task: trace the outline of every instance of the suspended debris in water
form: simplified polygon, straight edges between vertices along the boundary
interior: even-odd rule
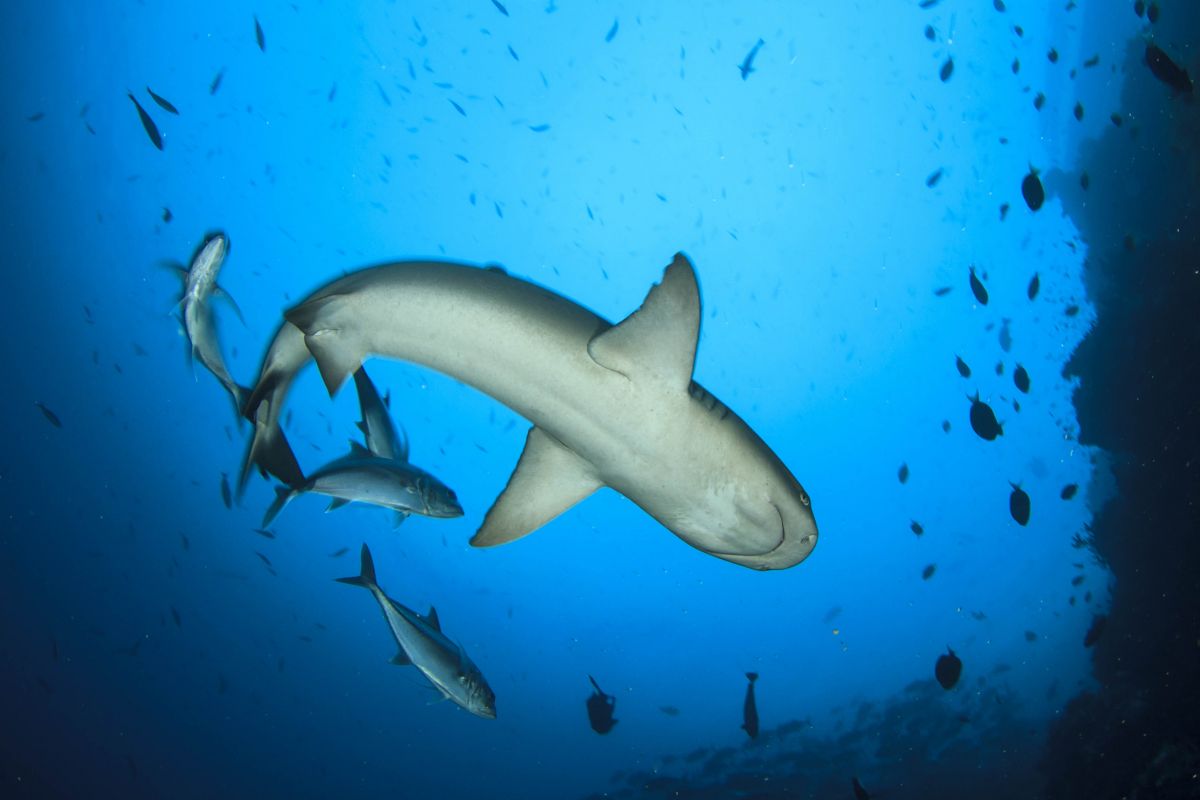
[[[986,306],[988,302],[988,293],[982,283],[977,277],[975,272],[973,264],[969,269],[969,281],[972,292],[977,301],[982,305]]]
[[[1022,195],[1029,209],[1034,212],[1038,211],[1043,205],[1045,198],[1044,190],[1036,169],[1031,167],[1029,172],[1023,179],[1021,187]]]
[[[946,690],[951,690],[957,683],[961,675],[963,665],[952,649],[948,647],[947,654],[940,655],[935,664],[935,676],[939,684]]]
[[[1027,493],[1022,490],[1019,485],[1009,482],[1012,489],[1009,500],[1010,512],[1013,519],[1020,525],[1024,527],[1028,524],[1031,512],[1031,503],[1030,498]]]

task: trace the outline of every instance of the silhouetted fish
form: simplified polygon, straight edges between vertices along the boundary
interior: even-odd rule
[[[1031,167],[1030,171],[1023,179],[1021,187],[1022,195],[1026,203],[1030,210],[1035,212],[1040,209],[1044,202],[1045,198],[1045,192],[1039,177],[1037,170]]]
[[[760,37],[739,66],[739,70],[741,74],[743,81],[747,80],[749,74],[754,71],[753,63],[758,52],[765,42]]]
[[[912,520],[910,526],[911,531],[916,535],[919,536],[923,535],[924,529],[922,525],[916,520]]]
[[[347,547],[342,547],[329,554],[329,558],[336,558],[340,557],[344,555],[348,552],[349,548]]]
[[[163,109],[171,114],[178,115],[179,113],[178,109],[170,102],[166,99],[153,91],[149,86],[146,86],[146,91],[155,103]]]
[[[159,131],[153,120],[133,95],[131,92],[126,94],[135,106],[142,124],[153,145],[161,151],[163,148],[163,142]]]
[[[962,358],[956,355],[956,367],[958,371],[963,378],[969,378],[971,374],[970,367],[964,362]]]
[[[1029,375],[1023,366],[1018,364],[1013,374],[1014,383],[1019,390],[1023,393],[1028,393],[1031,385]]]
[[[1030,280],[1027,289],[1027,295],[1030,301],[1035,299],[1040,289],[1040,280],[1038,274],[1035,272]]]
[[[1177,92],[1184,93],[1192,92],[1193,84],[1186,70],[1182,69],[1161,49],[1153,43],[1148,43],[1145,52],[1145,60],[1149,68],[1157,79]]]
[[[987,441],[992,441],[1004,433],[1001,426],[998,422],[991,407],[981,400],[977,391],[975,398],[968,398],[972,404],[969,415],[972,428],[980,437]]]
[[[227,474],[222,471],[221,476],[220,489],[222,501],[227,509],[230,509],[232,505],[232,496]]]
[[[1040,111],[1043,107],[1045,103],[1046,98],[1043,92],[1039,92],[1035,97],[1033,102],[1035,109]]]
[[[928,188],[932,188],[937,185],[942,177],[944,172],[943,168],[938,168],[927,176],[925,184]]]
[[[170,223],[173,219],[173,214],[170,208],[166,207],[162,207],[162,213],[161,218],[164,223]]]
[[[925,581],[929,579],[935,574],[936,568],[936,564],[928,564],[924,569],[922,573],[922,577]]]
[[[34,401],[34,405],[39,409],[48,422],[57,428],[63,428],[62,423],[59,417],[50,409],[45,405],[39,401]]]
[[[276,538],[274,533],[267,529],[257,528],[252,530],[257,534],[266,538],[271,539]]]
[[[174,623],[177,627],[181,627],[181,617],[177,609],[171,605],[170,610]]]
[[[1072,499],[1076,496],[1078,489],[1078,485],[1073,483],[1064,486],[1060,493],[1060,498],[1063,500],[1068,501]]]
[[[1011,516],[1020,526],[1026,526],[1029,522],[1031,510],[1031,503],[1029,495],[1021,489],[1019,485],[1010,482],[1012,489],[1009,502]]]
[[[948,646],[948,652],[937,659],[935,666],[935,676],[939,684],[946,690],[952,689],[960,678],[962,670],[962,662]]]
[[[925,38],[930,41],[934,41],[936,37],[936,32],[932,25],[926,25],[924,32]]]
[[[852,778],[852,787],[854,794],[855,800],[871,800],[871,796],[862,785],[856,776]]]
[[[988,293],[982,283],[975,274],[974,266],[969,267],[969,281],[972,292],[978,302],[982,305],[987,305],[988,301]]]
[[[593,692],[586,701],[586,707],[590,725],[595,732],[602,735],[609,733],[618,721],[614,718],[615,708],[615,697],[604,693],[593,677],[589,675],[589,680],[594,688]]]
[[[505,6],[497,0],[492,0],[493,5],[505,16],[510,16]]]
[[[255,37],[257,45],[261,52],[265,52],[265,36],[261,25],[256,15],[254,15]]]
[[[756,704],[754,687],[759,675],[755,672],[746,672],[748,684],[744,701],[744,721],[742,727],[752,740],[759,734],[759,719]]]
[[[1057,63],[1059,56],[1058,52],[1055,48],[1051,48],[1046,55],[1051,64]]]
[[[661,706],[660,705],[659,710],[664,714],[671,717],[676,717],[680,715],[680,711],[677,707],[669,705]]]
[[[1096,643],[1104,631],[1107,619],[1106,615],[1096,615],[1091,625],[1085,635],[1084,642],[1084,647],[1090,647]]]
[[[216,74],[212,80],[209,88],[210,96],[215,94],[218,90],[222,82],[224,73],[224,68],[221,68]]]
[[[939,77],[942,82],[947,82],[952,75],[954,68],[954,63],[952,58],[948,58],[942,66],[939,72]]]
[[[1152,24],[1158,21],[1160,10],[1158,4],[1152,1],[1147,7],[1146,12],[1146,18]]]
[[[909,468],[907,463],[902,463],[898,470],[898,479],[901,484],[906,483],[909,476]]]
[[[604,38],[606,43],[610,42],[614,39],[617,34],[619,25],[619,21],[615,19],[611,27]]]
[[[1082,121],[1084,114],[1084,107],[1081,102],[1077,102],[1074,107],[1073,112],[1074,116],[1077,121]]]

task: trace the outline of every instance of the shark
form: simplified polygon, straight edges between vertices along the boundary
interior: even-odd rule
[[[447,261],[407,261],[366,268],[334,280],[285,312],[286,322],[301,334],[331,397],[369,356],[403,360],[444,373],[496,399],[533,423],[516,468],[469,543],[479,548],[510,543],[540,528],[605,486],[619,492],[689,545],[716,558],[757,570],[787,569],[803,561],[815,549],[818,533],[810,496],[776,454],[738,415],[692,379],[701,319],[700,295],[694,268],[686,256],[678,252],[637,311],[615,325],[568,298],[497,268]],[[278,406],[292,377],[267,371],[271,386],[253,391]],[[303,366],[297,349],[288,368]],[[285,326],[280,335],[294,340],[296,334]]]

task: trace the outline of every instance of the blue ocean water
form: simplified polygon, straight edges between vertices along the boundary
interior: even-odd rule
[[[1076,394],[1089,377],[1068,365],[1102,318],[1097,249],[1151,239],[1150,222],[1124,229],[1086,216],[1093,194],[1116,204],[1161,193],[1124,179],[1125,162],[1095,155],[1117,133],[1194,181],[1194,137],[1147,145],[1195,107],[1146,68],[1147,40],[1196,70],[1196,51],[1174,26],[1197,16],[1185,3],[1164,4],[1154,24],[1123,2],[668,3],[473,2],[8,4],[1,12],[7,120],[0,154],[8,251],[0,357],[5,365],[2,592],[4,699],[0,783],[6,796],[763,797],[853,797],[852,778],[878,797],[1066,797],[1071,780],[1048,787],[1054,735],[1074,697],[1105,695],[1090,646],[1119,594],[1118,565],[1092,538],[1132,456],[1082,434]],[[358,504],[326,514],[324,498],[300,497],[261,535],[273,484],[258,478],[227,508],[221,482],[236,482],[250,427],[234,417],[227,392],[189,354],[175,309],[180,283],[163,262],[185,263],[213,230],[232,241],[220,280],[246,317],[218,303],[219,334],[234,378],[251,386],[284,310],[344,273],[387,262],[430,258],[501,267],[617,322],[636,310],[678,251],[695,264],[703,310],[694,378],[749,423],[810,493],[821,537],[811,557],[786,571],[750,571],[690,547],[617,492],[603,490],[523,540],[485,550],[467,544],[517,463],[530,423],[484,394],[422,366],[373,358],[366,367],[412,442],[412,460],[454,489],[466,510],[460,519],[411,518],[396,529],[388,512]],[[497,720],[479,719],[445,701],[414,668],[388,664],[396,645],[371,596],[334,581],[357,572],[360,545],[370,545],[383,589],[422,614],[430,605],[496,690]],[[311,366],[289,394],[286,432],[306,472],[344,453],[359,412],[350,387],[331,399]],[[615,700],[616,728],[601,737],[588,726],[589,675]],[[1004,434],[986,442],[969,422],[975,396],[993,408]],[[754,672],[760,735],[742,729],[746,673]],[[957,686],[940,687],[933,666],[950,649],[964,664]],[[1030,173],[1046,187],[1046,204],[1032,211],[1021,190]],[[1016,486],[1031,499],[1028,525],[1009,512]],[[157,148],[127,92],[153,121]]]

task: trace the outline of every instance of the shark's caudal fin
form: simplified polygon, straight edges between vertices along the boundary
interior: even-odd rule
[[[305,477],[279,423],[270,423],[270,400],[262,399],[253,412],[251,418],[254,423],[254,431],[244,457],[238,481],[238,492],[240,497],[244,492],[252,466],[292,487],[297,487],[305,483]]]
[[[306,346],[316,361],[323,380],[330,396],[335,395],[347,378],[361,366],[366,354],[338,329],[329,327],[320,327],[323,322],[320,318],[328,305],[338,301],[339,295],[328,295],[304,303],[285,312],[285,319],[304,333]]]
[[[361,547],[360,564],[360,574],[356,576],[346,577],[335,579],[339,582],[370,589],[377,586],[375,570],[372,557],[368,547],[365,542]]]
[[[470,542],[472,546],[485,547],[507,543],[526,535],[547,523],[590,495],[603,485],[595,475],[591,464],[535,426],[530,429],[525,448],[507,486],[487,514],[482,525]]]
[[[298,492],[290,487],[282,486],[275,487],[276,498],[268,508],[264,515],[261,528],[267,528],[283,508]]]

